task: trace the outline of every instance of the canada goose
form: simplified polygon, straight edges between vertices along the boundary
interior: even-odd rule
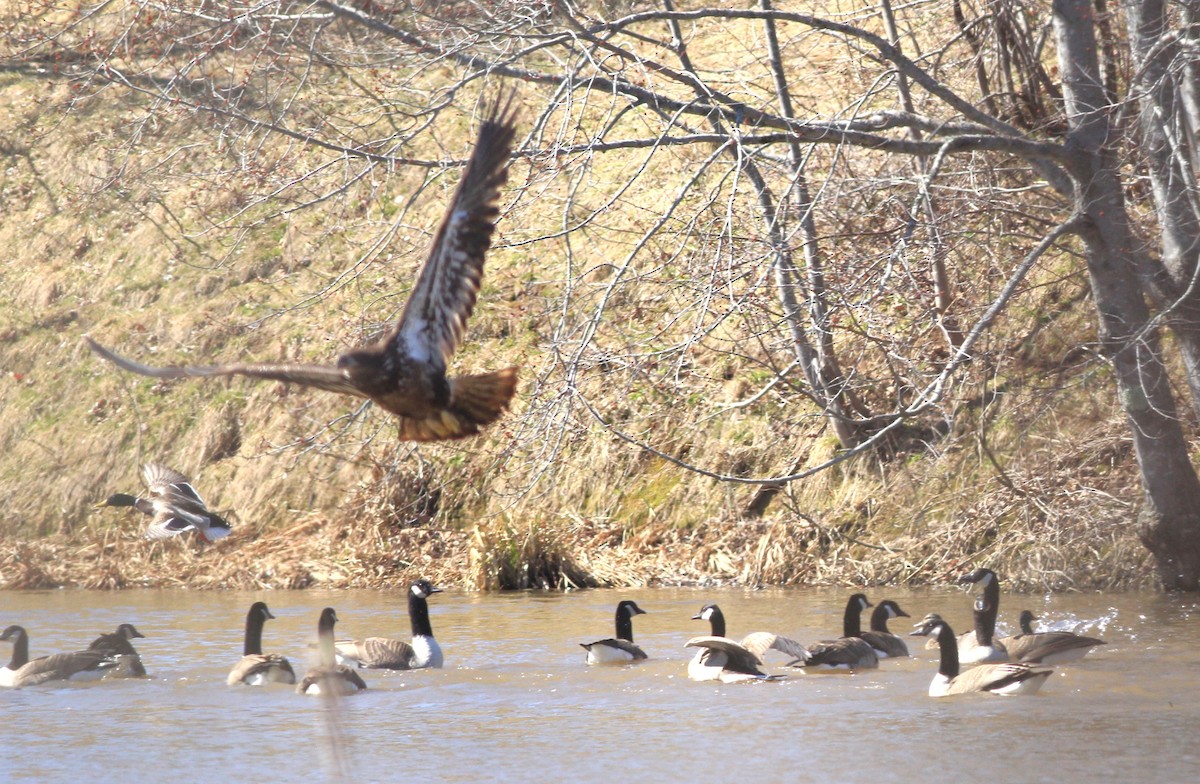
[[[163,539],[194,531],[202,541],[211,542],[228,536],[232,527],[224,518],[208,509],[204,501],[186,476],[172,469],[157,463],[147,463],[142,468],[142,478],[147,490],[147,496],[143,497],[122,493],[114,493],[95,507],[133,507],[151,518],[142,536],[147,539]]]
[[[116,661],[99,651],[84,651],[54,654],[30,660],[28,634],[22,626],[13,625],[6,628],[0,636],[0,641],[12,642],[13,648],[12,658],[5,667],[0,669],[0,687],[16,688],[58,680],[93,680],[104,676],[105,671],[116,665]]]
[[[104,677],[146,677],[146,671],[138,653],[130,641],[136,638],[145,638],[131,623],[121,623],[114,633],[102,634],[90,644],[88,650],[98,651],[115,660],[117,664],[109,670]]]
[[[1005,646],[995,639],[995,627],[999,604],[1000,590],[998,577],[991,569],[979,568],[959,578],[958,584],[982,584],[982,593],[974,603],[974,634],[960,635],[958,640],[960,661],[965,664],[990,663],[1008,661],[1009,654]]]
[[[624,600],[618,604],[615,616],[615,637],[581,645],[587,652],[586,660],[588,664],[616,663],[626,663],[637,660],[643,660],[648,658],[644,651],[633,643],[632,616],[645,613],[634,601]]]
[[[879,658],[896,658],[909,656],[908,647],[902,638],[889,631],[887,624],[889,619],[900,617],[911,617],[902,610],[897,603],[891,600],[884,600],[877,605],[872,614],[870,624],[872,629],[861,633],[860,637],[869,643]]]
[[[718,680],[728,683],[755,680],[779,680],[786,676],[778,675],[769,675],[760,669],[763,664],[763,656],[767,650],[773,649],[794,657],[804,656],[804,647],[794,640],[767,632],[755,632],[745,637],[740,643],[726,637],[725,619],[719,607],[711,602],[703,607],[693,620],[707,620],[710,624],[711,635],[692,638],[684,646],[702,648],[688,664],[689,679],[700,681]]]
[[[1020,616],[1021,633],[1001,640],[1011,658],[1017,661],[1047,664],[1060,664],[1080,660],[1096,646],[1106,644],[1103,640],[1080,635],[1067,631],[1033,632],[1031,623],[1037,619],[1030,610],[1023,610]]]
[[[1053,671],[1049,668],[1023,663],[999,663],[983,664],[964,671],[960,671],[958,642],[949,624],[935,616],[931,620],[928,616],[912,634],[916,636],[936,636],[940,653],[939,668],[930,685],[928,693],[932,698],[972,692],[986,692],[1005,695],[1032,694],[1037,692]]]
[[[485,256],[490,246],[497,216],[500,188],[506,181],[515,129],[516,109],[498,100],[480,128],[477,141],[457,191],[442,220],[426,260],[398,322],[376,343],[341,354],[335,365],[269,364],[235,364],[194,367],[151,367],[124,359],[86,337],[91,350],[124,370],[159,378],[209,377],[234,375],[299,384],[367,399],[397,417],[400,440],[429,441],[460,438],[478,433],[480,428],[500,418],[516,390],[517,367],[484,374],[447,377],[446,365],[461,342],[481,286]]]
[[[878,668],[878,656],[871,644],[861,637],[861,613],[864,608],[873,606],[862,593],[855,593],[848,599],[844,612],[843,625],[843,636],[839,639],[822,641],[807,647],[805,657],[793,664],[808,670],[853,670]]]
[[[443,653],[434,636],[431,626],[427,602],[428,597],[442,590],[433,586],[428,580],[421,579],[411,584],[408,594],[408,611],[411,623],[412,643],[381,637],[369,637],[362,640],[338,640],[335,645],[338,663],[356,665],[361,668],[404,670],[426,668],[441,668],[443,664]]]
[[[276,654],[263,654],[262,649],[262,631],[266,620],[275,618],[264,602],[259,601],[252,604],[246,616],[244,637],[243,656],[232,668],[227,678],[227,685],[231,686],[240,683],[252,686],[261,686],[271,682],[293,684],[297,681],[291,663],[283,656]]]
[[[347,695],[356,693],[367,688],[365,683],[355,670],[347,666],[335,663],[334,627],[338,619],[333,608],[325,608],[320,615],[318,626],[318,664],[308,670],[304,678],[296,687],[297,693],[308,695]]]

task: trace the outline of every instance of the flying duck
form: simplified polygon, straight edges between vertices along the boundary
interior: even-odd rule
[[[580,645],[587,651],[587,664],[624,663],[648,658],[644,651],[633,643],[632,616],[645,613],[634,601],[624,600],[618,604],[615,616],[615,637]]]
[[[984,692],[1007,695],[1032,694],[1038,691],[1053,672],[1051,668],[1025,663],[985,663],[964,671],[960,669],[958,641],[949,625],[937,616],[927,616],[911,634],[917,636],[935,636],[940,650],[939,668],[930,685],[928,693],[933,698],[973,692]]]
[[[209,509],[188,478],[177,471],[157,463],[147,463],[142,468],[142,478],[147,490],[147,497],[142,497],[121,493],[111,495],[96,507],[133,507],[151,518],[143,536],[148,539],[165,539],[192,531],[203,541],[212,542],[229,535],[231,527],[228,521]]]
[[[262,632],[266,620],[275,618],[264,602],[259,601],[252,604],[246,616],[243,651],[243,656],[232,668],[227,678],[227,685],[243,684],[253,686],[261,686],[271,682],[293,684],[297,681],[291,663],[283,656],[278,654],[263,654],[262,649]]]
[[[864,608],[873,606],[867,599],[864,594],[856,593],[849,598],[844,611],[843,626],[843,637],[833,640],[826,640],[808,646],[805,657],[793,664],[811,671],[822,670],[854,670],[878,668],[878,656],[871,644],[861,637],[861,613]]]
[[[768,632],[756,632],[747,636],[740,642],[727,638],[725,618],[718,605],[711,603],[703,606],[693,620],[709,620],[711,635],[691,638],[684,646],[701,648],[688,664],[688,677],[697,681],[719,680],[726,683],[760,680],[779,680],[786,676],[768,674],[762,671],[763,657],[767,650],[773,649],[794,657],[804,656],[804,647],[796,641]]]
[[[131,643],[132,639],[145,637],[131,624],[122,622],[113,633],[102,634],[90,643],[88,650],[99,651],[118,663],[106,673],[106,677],[146,677],[146,671],[137,651]]]
[[[1010,657],[1017,661],[1047,664],[1060,664],[1083,659],[1095,646],[1107,644],[1102,640],[1080,635],[1067,631],[1033,632],[1032,622],[1038,620],[1030,610],[1023,610],[1019,619],[1021,633],[1000,639]]]
[[[23,627],[11,624],[0,635],[0,641],[11,642],[13,646],[12,656],[8,664],[0,670],[0,687],[17,688],[59,680],[93,680],[103,677],[106,671],[116,665],[116,661],[99,651],[84,651],[54,654],[29,660],[29,636]]]
[[[423,267],[398,322],[377,342],[342,354],[334,366],[295,364],[242,364],[153,367],[122,358],[85,335],[85,340],[94,352],[127,371],[158,378],[214,377],[234,375],[299,384],[368,399],[397,417],[400,440],[431,441],[468,437],[500,417],[516,391],[517,367],[490,373],[447,377],[447,363],[461,343],[480,289],[485,255],[490,246],[497,216],[500,187],[505,183],[514,135],[516,111],[510,99],[496,102],[480,129],[477,142],[457,191],[441,223]]]
[[[335,663],[334,627],[338,619],[333,608],[325,608],[320,615],[318,626],[318,664],[309,669],[304,678],[296,687],[297,693],[308,695],[350,695],[366,689],[366,684],[355,670],[347,666]]]
[[[361,668],[404,670],[427,668],[441,668],[443,664],[443,653],[434,636],[431,626],[427,601],[428,597],[442,590],[433,586],[428,580],[421,579],[411,584],[408,594],[408,611],[411,623],[412,639],[411,643],[383,637],[369,637],[362,640],[340,640],[335,643],[336,656],[339,664],[355,665]]]
[[[890,619],[898,617],[911,617],[902,610],[897,603],[891,600],[884,600],[878,604],[873,611],[870,622],[871,630],[862,632],[859,636],[871,645],[879,658],[896,658],[909,656],[908,647],[902,638],[889,631],[887,624]]]

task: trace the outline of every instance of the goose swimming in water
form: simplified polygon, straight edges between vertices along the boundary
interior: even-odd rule
[[[646,614],[634,601],[624,600],[618,604],[615,617],[615,637],[580,645],[588,652],[586,658],[587,664],[622,663],[647,659],[645,652],[633,642],[632,619],[633,615]]]
[[[441,668],[443,664],[443,653],[433,634],[427,601],[430,596],[441,591],[424,578],[411,584],[408,593],[408,611],[413,639],[409,642],[381,637],[370,637],[360,640],[341,640],[336,642],[335,646],[338,663],[355,665],[361,668],[404,670],[427,668]]]

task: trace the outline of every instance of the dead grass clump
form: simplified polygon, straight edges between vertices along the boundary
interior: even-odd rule
[[[466,584],[480,590],[540,588],[560,590],[573,588],[594,587],[600,584],[575,559],[576,551],[563,528],[533,523],[522,525],[497,521],[490,524],[477,526],[472,533]]]
[[[1154,584],[1152,563],[1135,534],[1136,499],[1141,494],[1124,430],[1118,420],[1106,420],[1079,434],[1060,434],[1002,464],[985,453],[948,456],[932,463],[923,483],[921,504],[891,547],[904,550],[913,567],[904,580],[914,583],[948,582],[971,567],[986,566],[1001,574],[1007,587],[1018,591],[1139,589]],[[884,517],[903,521],[901,510],[891,506],[895,499],[885,499],[877,513]],[[983,458],[972,466],[972,457]],[[914,499],[907,493],[899,499]]]
[[[465,572],[465,538],[460,532],[428,529],[393,530],[386,527],[331,522],[314,516],[292,526],[262,534],[247,527],[209,546],[185,536],[163,541],[147,541],[114,531],[53,536],[33,542],[0,542],[0,589],[23,589],[69,587],[101,589],[184,587],[207,589],[265,589],[391,587],[423,576],[443,584],[456,584]]]
[[[386,467],[377,464],[370,479],[362,481],[352,490],[344,517],[360,521],[369,520],[377,525],[402,529],[429,525],[439,510],[442,490],[423,474]]]

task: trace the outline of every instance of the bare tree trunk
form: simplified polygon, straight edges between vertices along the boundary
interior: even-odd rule
[[[1160,578],[1167,589],[1200,590],[1200,482],[1192,465],[1166,372],[1161,359],[1159,335],[1153,325],[1136,269],[1148,269],[1148,260],[1140,257],[1140,245],[1131,228],[1116,167],[1108,105],[1097,59],[1093,8],[1090,0],[1054,0],[1054,21],[1070,129],[1066,146],[1074,153],[1069,169],[1075,184],[1076,210],[1088,219],[1080,235],[1085,245],[1090,282],[1097,308],[1102,351],[1115,367],[1123,409],[1128,417],[1144,489],[1144,505],[1139,516],[1140,538],[1155,557]]]
[[[1160,308],[1171,311],[1170,327],[1178,337],[1194,411],[1200,414],[1200,287],[1197,283],[1197,255],[1200,251],[1200,216],[1195,193],[1193,127],[1185,70],[1171,67],[1190,57],[1170,40],[1165,4],[1160,0],[1127,0],[1125,5],[1132,53],[1140,76],[1137,89],[1141,146],[1146,159],[1160,229],[1162,265],[1168,280],[1151,281],[1151,292]]]

